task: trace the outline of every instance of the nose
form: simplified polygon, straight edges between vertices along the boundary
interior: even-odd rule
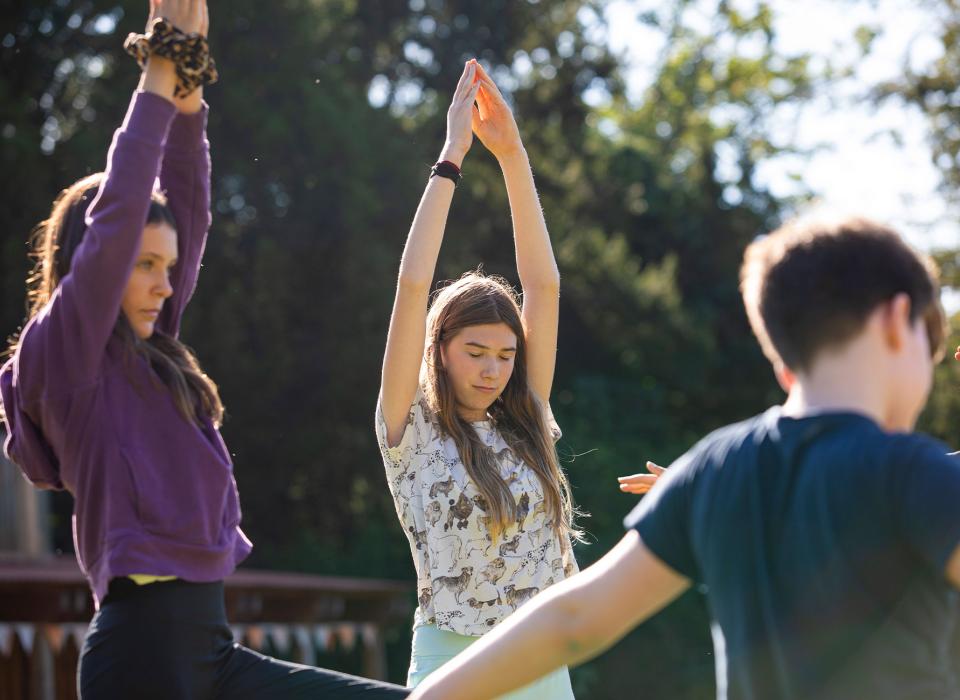
[[[155,293],[165,299],[169,298],[173,293],[173,288],[170,282],[169,274],[166,270],[161,273],[161,278],[159,279],[155,288]]]
[[[499,371],[497,360],[490,358],[484,364],[482,370],[482,377],[486,380],[494,380],[498,377]]]

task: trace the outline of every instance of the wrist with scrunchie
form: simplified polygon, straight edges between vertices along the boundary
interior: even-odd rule
[[[151,23],[146,34],[130,33],[124,43],[124,50],[135,59],[142,69],[146,67],[148,58],[152,55],[166,58],[174,62],[177,79],[174,93],[174,98],[186,97],[201,85],[216,83],[218,75],[214,59],[210,54],[207,39],[198,33],[185,33],[177,28],[164,18],[158,17]]]

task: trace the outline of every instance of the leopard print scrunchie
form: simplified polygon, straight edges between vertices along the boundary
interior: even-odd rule
[[[174,93],[174,97],[185,97],[202,85],[216,82],[218,75],[213,57],[210,54],[206,38],[196,33],[187,34],[178,29],[165,19],[161,17],[154,20],[146,34],[130,33],[124,43],[125,51],[135,58],[140,66],[144,69],[150,55],[159,55],[174,62],[177,76],[177,83]]]

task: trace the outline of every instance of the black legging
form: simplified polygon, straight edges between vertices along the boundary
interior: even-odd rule
[[[78,690],[81,700],[99,700],[109,698],[177,699],[194,700],[248,698],[405,698],[409,689],[322,669],[276,660],[236,644],[226,619],[222,583],[190,583],[179,580],[138,586],[127,578],[113,581],[110,592],[92,621],[82,647],[78,671]]]

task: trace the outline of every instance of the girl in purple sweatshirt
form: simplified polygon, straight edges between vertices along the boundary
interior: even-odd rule
[[[39,488],[67,489],[75,499],[73,526],[78,561],[90,582],[97,610],[81,651],[78,680],[81,698],[405,697],[404,689],[328,671],[276,661],[234,643],[224,612],[222,581],[250,551],[251,544],[239,527],[240,510],[230,457],[218,430],[223,408],[215,384],[201,369],[192,352],[177,338],[181,315],[194,290],[210,221],[210,157],[205,132],[207,112],[199,87],[184,96],[180,48],[171,54],[178,62],[160,56],[162,48],[147,52],[142,80],[109,150],[105,172],[84,178],[63,191],[35,236],[36,269],[28,281],[30,315],[9,359],[0,370],[0,396],[7,433],[5,452]],[[151,26],[206,60],[207,7],[204,0],[151,0]]]

